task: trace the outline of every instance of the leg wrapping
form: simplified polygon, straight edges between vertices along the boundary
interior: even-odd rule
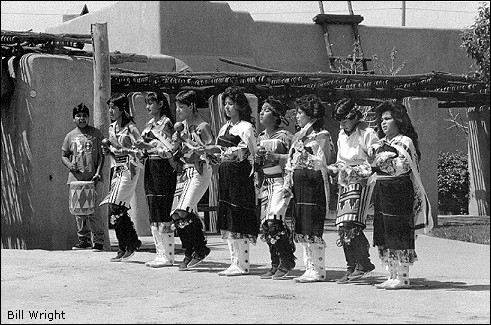
[[[206,250],[206,241],[201,221],[197,215],[193,213],[187,213],[184,218],[180,217],[174,220],[176,227],[177,231],[182,243],[183,247],[186,249],[185,253],[186,257],[188,253],[192,254],[194,251],[198,254],[204,254]]]

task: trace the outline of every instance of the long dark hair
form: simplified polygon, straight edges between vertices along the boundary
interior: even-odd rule
[[[166,97],[162,92],[158,91],[151,91],[153,92],[148,92],[145,98],[145,103],[148,104],[151,102],[156,102],[157,104],[162,103],[162,106],[160,112],[160,118],[164,115],[169,118],[172,122],[173,123],[175,122],[171,114],[170,106],[168,101]]]
[[[348,98],[344,98],[336,102],[334,111],[332,113],[332,118],[339,122],[345,119],[355,119],[360,120],[363,116],[362,112],[358,109],[356,103],[352,99]]]
[[[287,126],[289,123],[284,117],[288,108],[283,102],[279,100],[272,96],[267,96],[269,97],[265,99],[264,103],[268,103],[273,109],[273,115],[275,118],[277,126],[279,126],[283,121]]]
[[[222,94],[222,104],[225,105],[226,98],[230,98],[236,105],[239,115],[240,120],[243,120],[252,123],[254,126],[254,119],[252,115],[252,109],[246,96],[242,89],[238,87],[234,86],[229,86]],[[230,119],[227,115],[226,117],[227,120]]]
[[[131,122],[135,123],[134,118],[130,113],[129,102],[127,95],[124,93],[114,93],[107,102],[108,106],[111,103],[115,106],[119,108],[119,110],[123,112],[121,126],[123,127],[127,125],[127,124]]]
[[[185,105],[190,107],[193,104],[192,110],[193,114],[197,114],[198,109],[197,108],[197,102],[198,98],[196,92],[193,90],[183,90],[176,95],[175,99],[176,103],[184,104]]]
[[[325,108],[320,99],[315,95],[311,94],[309,95],[304,95],[301,97],[296,99],[295,104],[296,108],[302,110],[308,116],[312,118],[316,118],[318,120],[311,126],[317,132],[323,129],[324,122]]]
[[[418,135],[413,126],[410,118],[408,114],[405,106],[399,103],[388,101],[386,101],[379,105],[375,108],[375,112],[377,127],[377,134],[380,139],[386,136],[381,127],[382,117],[383,112],[391,112],[391,116],[395,121],[400,133],[410,138],[414,145],[419,161],[421,158],[421,153],[419,147]]]

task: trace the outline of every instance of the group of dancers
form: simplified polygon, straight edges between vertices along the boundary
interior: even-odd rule
[[[206,244],[205,228],[198,214],[197,204],[210,186],[213,166],[218,165],[218,211],[217,226],[229,249],[230,266],[217,274],[221,276],[245,275],[250,272],[249,246],[256,243],[258,237],[267,243],[272,266],[260,279],[290,279],[288,273],[296,267],[296,244],[301,245],[305,272],[293,280],[300,283],[324,281],[326,277],[324,224],[329,209],[337,211],[336,224],[339,235],[337,244],[343,248],[347,266],[346,272],[336,283],[343,284],[361,278],[376,268],[370,261],[369,242],[364,233],[369,208],[373,206],[373,245],[378,247],[379,256],[389,275],[388,280],[375,287],[386,289],[409,288],[409,268],[417,259],[414,245],[417,233],[429,231],[432,227],[429,204],[419,174],[419,159],[418,138],[403,104],[387,101],[375,107],[377,128],[369,127],[359,106],[351,99],[345,98],[336,103],[331,118],[341,123],[336,150],[330,134],[324,127],[326,108],[316,95],[305,95],[294,100],[297,133],[293,134],[285,128],[288,105],[273,97],[265,98],[258,116],[264,130],[258,134],[249,101],[242,88],[231,86],[220,95],[226,122],[215,137],[209,124],[198,115],[198,97],[194,90],[181,91],[175,98],[177,123],[173,120],[168,99],[161,92],[148,92],[145,99],[147,110],[152,117],[140,134],[130,112],[128,97],[124,94],[115,94],[108,101],[110,116],[109,138],[101,141],[103,152],[111,157],[111,183],[109,193],[100,204],[109,204],[109,219],[115,230],[119,249],[112,262],[130,260],[141,244],[128,212],[141,169],[144,169],[144,186],[149,212],[151,231],[155,243],[156,257],[145,264],[149,267],[174,266],[174,231],[179,235],[184,251],[184,258],[179,265],[179,271],[193,269],[211,253]],[[329,207],[330,191],[334,182],[338,188],[337,207]],[[291,223],[286,222],[287,213],[291,214]]]

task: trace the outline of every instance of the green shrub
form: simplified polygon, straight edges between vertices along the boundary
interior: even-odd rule
[[[445,152],[440,152],[438,156],[438,209],[440,213],[447,214],[468,214],[469,186],[469,177],[467,155],[461,151],[457,151],[453,153]]]

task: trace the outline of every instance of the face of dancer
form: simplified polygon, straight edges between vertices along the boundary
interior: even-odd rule
[[[269,103],[264,103],[261,110],[259,115],[260,123],[265,126],[276,125],[276,119],[271,106]]]
[[[381,119],[381,126],[382,130],[388,139],[391,139],[398,134],[399,134],[399,129],[390,111],[387,111],[382,114]]]
[[[236,105],[230,97],[227,97],[224,102],[225,106],[225,114],[234,122],[235,122],[239,121],[240,117],[239,116],[239,112],[236,106]]]
[[[307,115],[302,109],[297,109],[296,114],[297,125],[301,128],[302,128],[309,123],[312,119],[312,118]]]
[[[146,105],[149,115],[150,115],[157,119],[160,118],[162,103],[160,103],[154,100],[150,100]]]
[[[89,114],[85,113],[77,113],[74,118],[74,122],[78,128],[82,130],[86,128],[88,126],[88,122]]]
[[[118,106],[116,106],[112,103],[109,104],[109,110],[110,118],[113,122],[114,121],[118,119],[122,117],[123,111],[120,110]]]
[[[348,133],[352,132],[359,121],[358,119],[354,118],[352,119],[344,119],[340,121],[341,128],[346,132]]]
[[[177,116],[184,120],[184,119],[187,120],[192,118],[193,114],[193,108],[192,104],[189,106],[185,104],[177,102],[176,103],[176,112]]]

